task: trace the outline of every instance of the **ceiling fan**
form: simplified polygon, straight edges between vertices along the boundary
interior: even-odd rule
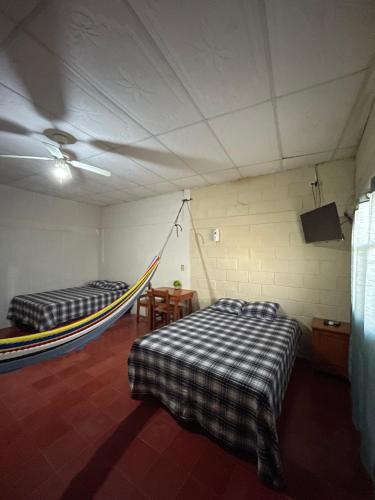
[[[0,155],[0,158],[29,159],[35,160],[50,161],[54,161],[54,166],[53,173],[61,184],[64,181],[72,179],[72,175],[70,167],[73,167],[89,171],[93,173],[105,176],[111,176],[111,172],[88,164],[77,161],[71,158],[69,154],[62,149],[68,144],[72,144],[76,142],[75,138],[69,134],[58,130],[49,129],[43,132],[46,137],[58,145],[42,142],[42,143],[52,156],[52,157],[25,156],[21,155]]]

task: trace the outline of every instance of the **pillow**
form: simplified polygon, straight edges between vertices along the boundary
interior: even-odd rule
[[[115,291],[120,290],[125,290],[129,288],[129,287],[126,282],[119,281],[97,280],[96,281],[92,281],[88,283],[88,286],[99,288],[105,290],[111,290]]]
[[[246,303],[242,309],[242,314],[248,316],[252,316],[258,318],[270,320],[274,320],[277,314],[277,311],[279,307],[278,303],[269,302],[265,301],[260,301],[256,302],[250,302]]]
[[[243,307],[246,303],[244,300],[228,298],[221,298],[210,307],[218,311],[236,315],[240,315]]]
[[[97,287],[99,288],[107,282],[106,280],[95,280],[87,283],[87,286],[92,287]]]

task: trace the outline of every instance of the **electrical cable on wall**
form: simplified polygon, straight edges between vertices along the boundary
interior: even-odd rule
[[[318,208],[321,207],[322,202],[321,183],[319,179],[318,172],[318,165],[314,165],[315,175],[315,180],[310,183],[310,186],[312,190],[312,193],[314,201],[314,208]]]

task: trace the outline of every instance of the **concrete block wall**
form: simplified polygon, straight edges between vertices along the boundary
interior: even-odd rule
[[[299,218],[301,213],[314,208],[314,202],[309,184],[315,177],[314,167],[304,167],[263,176],[246,178],[238,181],[193,190],[191,206],[195,226],[190,239],[191,272],[192,288],[198,291],[199,307],[203,307],[222,297],[235,297],[247,300],[267,300],[280,302],[281,311],[297,319],[301,324],[304,334],[301,346],[301,355],[309,355],[311,336],[311,321],[314,316],[346,321],[350,319],[350,239],[351,225],[346,223],[342,226],[346,241],[314,244],[305,244]],[[354,160],[341,160],[320,165],[318,171],[322,186],[322,205],[335,200],[341,216],[346,209],[352,209],[354,190]],[[213,228],[220,228],[221,242],[212,242],[211,235]]]

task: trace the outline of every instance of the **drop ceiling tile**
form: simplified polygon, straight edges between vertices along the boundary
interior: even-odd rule
[[[314,154],[297,156],[292,158],[286,158],[282,160],[282,166],[283,170],[287,170],[301,167],[306,166],[312,166],[316,164],[328,161],[332,158],[333,151],[327,151],[325,152],[316,153]]]
[[[54,166],[54,162],[48,162],[37,160],[16,159],[12,159],[0,158],[0,172],[5,176],[15,180],[30,176],[38,173],[43,175],[47,173]],[[0,149],[1,147],[3,134],[0,134]]]
[[[188,189],[196,187],[199,187],[207,185],[207,181],[202,177],[198,175],[190,177],[181,179],[174,180],[174,182],[180,188],[184,189]]]
[[[94,197],[98,196],[94,193],[69,193],[64,195],[64,199],[69,199],[78,202],[97,206],[101,206],[104,205],[104,202],[98,202],[96,198]]]
[[[14,26],[14,24],[6,17],[0,12],[0,44],[3,40],[7,39],[6,38],[12,30]]]
[[[132,195],[129,191],[125,190],[113,190],[115,191],[111,191],[103,193],[106,197],[111,197],[114,201],[119,202],[123,202],[130,201],[133,199]]]
[[[104,177],[99,175],[91,174],[84,172],[83,174],[79,173],[80,177],[79,183],[85,191],[92,193],[102,193],[108,191],[112,191],[116,189],[126,189],[131,188],[138,187],[138,185],[122,177],[117,176],[112,174],[111,177]]]
[[[155,196],[155,192],[148,188],[143,186],[138,186],[140,187],[136,187],[127,189],[127,190],[133,197],[133,199],[138,199],[148,197]]]
[[[20,34],[7,46],[6,50],[0,51],[0,82],[9,88],[25,97],[26,101],[30,101],[36,117],[50,121],[52,117],[51,110],[55,118],[59,118],[64,115],[65,111],[64,93],[61,80],[62,79],[61,70],[58,66],[57,61],[31,39],[25,35]],[[33,129],[39,132],[43,132],[43,128],[38,127]],[[24,122],[26,126],[33,123]]]
[[[268,22],[274,75],[277,94],[283,94],[300,89],[360,70],[368,66],[374,51],[375,2],[366,0],[351,1],[333,0],[316,0],[311,2],[298,0],[291,0],[287,2],[281,2],[277,0],[266,0]]]
[[[26,0],[28,1],[20,0],[0,0],[0,9],[6,14],[13,19],[18,22],[22,21],[37,5],[41,0]]]
[[[164,194],[178,191],[180,189],[176,185],[168,182],[160,182],[162,183],[157,183],[152,185],[152,190],[159,194]]]
[[[130,0],[132,5],[194,99],[204,116],[209,117],[222,113],[231,111],[266,100],[270,97],[265,58],[261,17],[258,2],[242,2],[238,0],[226,1],[209,1],[193,0],[177,3],[173,0],[150,2],[146,0]]]
[[[240,167],[239,170],[242,177],[256,176],[270,174],[279,171],[281,167],[281,164],[280,160],[276,160],[276,161],[258,164],[248,166]]]
[[[65,194],[64,195],[64,199],[65,199],[78,202],[87,204],[87,203],[91,204],[95,204],[93,200],[87,193],[67,193]]]
[[[74,124],[75,127],[85,132],[99,142],[104,143],[108,142],[110,147],[112,142],[120,142],[125,143],[132,142],[149,137],[150,134],[146,131],[126,114],[121,111],[121,118],[119,112],[115,113],[112,109],[101,104],[98,100],[94,99],[70,81],[66,88],[67,100],[68,102],[67,113],[63,120]]]
[[[117,202],[112,199],[112,198],[103,193],[104,194],[92,194],[86,197],[87,198],[83,197],[81,199],[82,201],[87,200],[86,202],[89,203],[99,206],[108,206]]]
[[[1,166],[0,168],[0,184],[3,185],[7,185],[13,182],[15,179],[7,175],[7,172],[1,169]]]
[[[44,175],[38,175],[38,174],[26,177],[12,182],[11,185],[18,188],[38,192],[48,193],[54,195],[59,192],[59,184],[57,180],[53,178],[52,174],[50,173]]]
[[[165,179],[173,181],[176,179],[191,176],[195,174],[195,172],[173,153],[169,150],[155,138],[149,138],[136,144],[126,146],[122,149],[128,157],[133,159],[138,163],[159,176]]]
[[[44,156],[48,156],[47,152],[40,142],[47,140],[43,133],[45,129],[58,128],[73,135],[77,140],[76,144],[71,145],[66,149],[72,152],[76,155],[77,159],[82,159],[97,154],[102,151],[95,145],[90,142],[91,138],[83,132],[78,130],[67,123],[55,119],[46,111],[35,107],[32,102],[5,87],[0,85],[0,128],[1,132],[0,141],[0,154],[14,154]],[[1,54],[0,56],[0,82],[4,77],[4,73],[1,69]],[[6,140],[3,134],[7,132]]]
[[[104,2],[100,0],[67,0],[63,2],[56,0],[51,2],[29,25],[31,32],[80,74],[95,88],[112,100],[152,133],[159,133],[197,121],[200,117],[184,88],[151,40],[147,32],[126,2],[111,0]],[[59,25],[58,44],[56,33],[56,18],[65,20]]]
[[[0,135],[0,154],[6,154],[25,155],[46,157],[50,156],[48,152],[40,142],[34,138],[27,136],[23,136],[1,132]],[[14,160],[7,160],[7,164],[10,166],[14,164],[20,163],[24,166],[30,165],[30,169],[33,166],[32,162],[25,164],[26,160],[19,161],[18,158]],[[1,117],[0,122],[1,124]]]
[[[250,108],[219,117],[209,120],[210,125],[234,162],[238,166],[270,161],[278,159],[280,155],[278,149],[276,131],[272,107],[271,103],[267,102]]]
[[[341,137],[339,146],[340,148],[358,146],[362,137],[375,97],[375,68],[373,67],[370,74],[364,73],[364,84],[361,89],[360,94],[350,115],[349,119],[342,137]]]
[[[109,170],[114,174],[118,176],[126,179],[134,183],[144,185],[150,185],[164,180],[161,177],[149,170],[134,162],[128,158],[127,147],[119,148],[121,149],[90,158],[88,161],[92,165]]]
[[[225,153],[222,147],[215,137],[206,123],[201,122],[169,133],[158,136],[158,139],[198,173],[203,173],[232,167],[232,164]]]
[[[241,177],[237,169],[233,168],[232,169],[224,170],[216,172],[206,174],[203,176],[205,180],[207,180],[209,184],[217,184],[236,180],[240,178],[242,178]]]
[[[30,135],[34,132],[39,132],[44,130],[53,126],[50,116],[46,117],[37,112],[32,104],[21,96],[16,94],[10,90],[0,85],[0,129],[2,133],[7,132],[21,137]],[[0,81],[2,77],[2,73],[0,70]],[[4,153],[5,151],[0,150],[0,153]],[[28,154],[27,152],[19,154]]]
[[[352,158],[355,157],[357,151],[357,147],[351,147],[347,148],[341,148],[337,150],[336,151],[334,155],[333,159],[337,160],[342,159]]]
[[[103,141],[131,142],[145,138],[150,135],[125,113],[116,109],[106,100],[106,106],[100,102],[100,97],[94,98],[84,90],[85,82],[62,65],[57,58],[26,34],[23,34],[14,39],[0,59],[0,81],[26,97],[30,97],[37,106],[44,109],[63,122],[67,122],[97,140]]]
[[[97,194],[91,194],[89,198],[90,199],[95,202],[104,203],[107,205],[113,204],[117,204],[133,200],[133,198],[131,194],[122,191],[116,190],[114,191],[110,191]]]
[[[356,75],[284,97],[278,99],[278,112],[281,136],[284,156],[296,156],[335,149],[343,129],[351,111],[363,78],[361,73]]]

